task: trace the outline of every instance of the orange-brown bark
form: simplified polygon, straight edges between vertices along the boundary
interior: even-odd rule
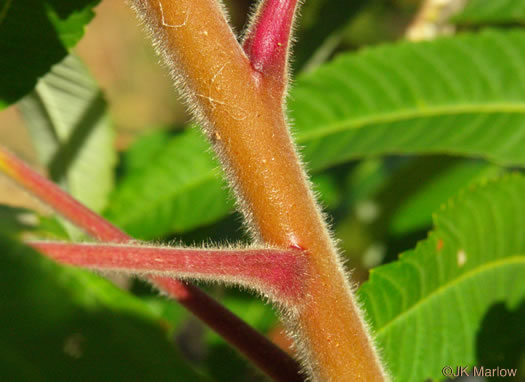
[[[284,248],[296,245],[309,251],[309,270],[304,295],[296,311],[289,315],[287,322],[296,338],[306,366],[318,381],[384,381],[386,378],[354,299],[329,233],[299,161],[287,127],[278,85],[253,68],[231,31],[216,0],[180,0],[161,3],[157,0],[135,0],[136,7],[150,29],[160,50],[183,87],[197,117],[202,123],[227,172],[237,194],[240,206],[255,237],[264,242]]]

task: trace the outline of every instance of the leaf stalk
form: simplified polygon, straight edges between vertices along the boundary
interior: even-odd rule
[[[187,309],[236,348],[266,374],[276,381],[303,381],[303,376],[299,373],[300,368],[296,361],[269,340],[212,298],[198,288],[187,282],[181,281],[168,277],[154,275],[148,278],[153,284],[183,305]],[[5,149],[0,146],[0,170],[10,177],[51,207],[96,239],[107,242],[118,243],[128,243],[134,240],[124,232],[74,199],[56,185],[38,174],[22,161]]]
[[[295,299],[300,295],[305,274],[304,252],[296,249],[285,250],[265,249],[199,249],[146,246],[142,245],[84,244],[32,241],[29,245],[59,262],[91,269],[126,272],[138,275],[152,275],[183,279],[217,281],[253,289],[265,296],[270,296],[276,303],[292,306]]]

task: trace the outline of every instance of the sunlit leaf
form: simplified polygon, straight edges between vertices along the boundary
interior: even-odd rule
[[[62,186],[74,197],[95,211],[101,211],[106,205],[110,193],[113,187],[116,156],[113,140],[114,134],[107,110],[107,106],[102,93],[82,62],[76,57],[70,55],[63,61],[53,67],[52,71],[41,79],[33,92],[22,100],[19,105],[42,163],[48,168],[50,178]]]
[[[482,24],[495,24],[518,23],[525,23],[525,0],[468,0],[464,9],[457,15],[453,19],[454,22],[461,24],[473,25]]]
[[[420,43],[403,42],[364,50],[359,53],[342,55],[334,61],[299,79],[290,95],[289,106],[295,127],[295,135],[310,169],[317,170],[352,159],[388,154],[413,154],[442,153],[471,157],[481,157],[499,164],[511,166],[525,166],[525,85],[525,52],[521,48],[525,43],[525,32],[521,30],[488,31],[477,34],[468,34]]]
[[[442,378],[442,367],[449,365],[478,365],[476,355],[476,336],[484,316],[492,304],[503,300],[509,307],[517,307],[525,296],[525,177],[514,175],[480,186],[472,187],[451,200],[434,218],[435,227],[426,240],[418,245],[415,250],[404,253],[399,260],[371,271],[370,280],[361,287],[359,295],[384,356],[395,381],[408,382]]]

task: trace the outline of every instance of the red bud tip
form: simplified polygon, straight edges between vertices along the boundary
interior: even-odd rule
[[[251,62],[254,69],[261,73],[274,76],[281,80],[286,80],[286,75],[288,55],[288,49],[290,44],[291,32],[295,11],[297,7],[297,0],[263,0],[258,11],[255,15],[250,28],[246,35],[243,47]]]

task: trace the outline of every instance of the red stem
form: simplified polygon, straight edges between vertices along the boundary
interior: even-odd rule
[[[97,214],[80,203],[55,184],[39,174],[21,160],[4,148],[0,147],[0,169],[41,200],[56,210],[56,211],[82,229],[91,236],[99,240],[106,242],[128,242],[134,239]]]
[[[190,284],[184,283],[171,283],[169,278],[155,276],[151,278],[167,293],[177,295],[179,301],[186,307],[190,306],[193,313],[217,332],[269,376],[276,381],[289,382],[304,382],[306,378],[301,373],[299,364],[285,352],[217,302],[203,293],[191,293],[197,288]],[[214,311],[213,317],[210,316],[209,311]]]
[[[303,381],[304,379],[300,374],[300,365],[286,353],[242,320],[202,291],[189,283],[165,277],[154,276],[147,278],[155,285],[176,300],[216,332],[269,376],[278,381]],[[96,239],[107,242],[123,243],[133,241],[131,237],[121,230],[74,199],[56,185],[38,174],[22,161],[8,151],[0,147],[0,169],[37,197]]]
[[[92,269],[123,271],[139,274],[152,274],[177,278],[186,278],[203,279],[238,284],[255,289],[263,294],[270,294],[277,302],[286,303],[296,299],[302,292],[302,287],[306,269],[305,258],[301,250],[260,249],[228,250],[198,249],[99,244],[78,244],[54,242],[30,242],[29,245],[59,262]]]

